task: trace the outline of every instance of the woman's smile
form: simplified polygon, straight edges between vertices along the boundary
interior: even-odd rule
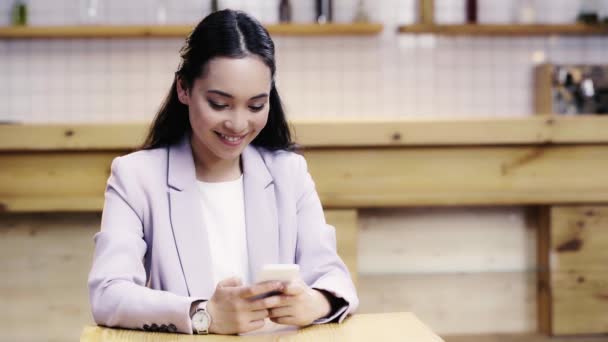
[[[221,142],[231,147],[236,147],[240,145],[247,136],[250,133],[246,133],[241,135],[229,135],[214,131],[214,132],[219,138]]]

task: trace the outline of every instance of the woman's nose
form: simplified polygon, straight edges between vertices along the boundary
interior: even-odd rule
[[[247,130],[248,125],[247,118],[246,114],[241,111],[235,111],[234,115],[233,115],[225,122],[225,126],[234,133],[242,133]]]

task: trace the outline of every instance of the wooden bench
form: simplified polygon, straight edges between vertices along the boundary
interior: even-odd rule
[[[389,120],[296,121],[292,124],[296,139],[301,144],[326,212],[328,221],[337,227],[339,251],[355,276],[357,261],[357,209],[377,207],[492,205],[525,205],[538,207],[539,233],[538,249],[539,277],[538,283],[539,323],[543,332],[554,335],[608,332],[608,311],[604,309],[608,292],[608,207],[602,205],[608,202],[608,117],[537,117],[526,118],[457,120]],[[135,149],[140,143],[147,127],[143,124],[124,125],[0,125],[0,210],[7,213],[100,211],[111,159]]]

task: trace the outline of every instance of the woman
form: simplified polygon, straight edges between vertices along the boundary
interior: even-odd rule
[[[244,333],[263,327],[266,318],[280,324],[302,326],[342,320],[358,307],[358,299],[348,271],[336,252],[334,229],[326,224],[319,199],[303,158],[291,151],[293,145],[275,83],[274,45],[267,31],[254,19],[241,12],[225,10],[210,14],[193,30],[181,52],[182,61],[170,91],[154,121],[142,150],[114,160],[107,186],[100,233],[95,236],[96,250],[89,281],[90,297],[94,319],[99,325],[156,331],[229,334]],[[254,277],[264,264],[300,264],[300,279],[285,283],[274,281],[255,284]]]

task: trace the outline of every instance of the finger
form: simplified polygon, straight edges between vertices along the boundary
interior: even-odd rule
[[[247,325],[246,329],[243,331],[240,332],[244,332],[242,333],[253,331],[262,328],[265,324],[264,318],[260,320],[257,320],[249,322]]]
[[[282,306],[284,305],[284,296],[280,295],[275,295],[268,297],[259,299],[251,300],[249,307],[250,310],[259,310],[272,308]]]
[[[218,282],[217,286],[218,288],[225,287],[235,287],[242,286],[242,281],[240,278],[236,277],[231,277],[222,280],[219,282]]]
[[[264,320],[264,319],[269,317],[269,310],[264,309],[262,310],[251,311],[249,318],[251,321]]]
[[[278,324],[289,325],[298,325],[297,321],[296,321],[295,317],[291,316],[282,316],[284,317],[272,318],[271,317],[271,321]]]
[[[286,306],[282,307],[275,308],[268,310],[269,312],[269,317],[272,318],[277,318],[289,316],[293,316],[294,314],[294,310],[292,306]]]
[[[277,291],[282,292],[284,285],[279,282],[271,281],[252,285],[247,287],[242,288],[239,292],[239,296],[242,298],[249,298],[257,296],[271,292]]]
[[[292,296],[297,295],[305,291],[307,287],[308,286],[301,281],[293,281],[286,284],[284,289],[283,292],[286,295],[290,295]]]

